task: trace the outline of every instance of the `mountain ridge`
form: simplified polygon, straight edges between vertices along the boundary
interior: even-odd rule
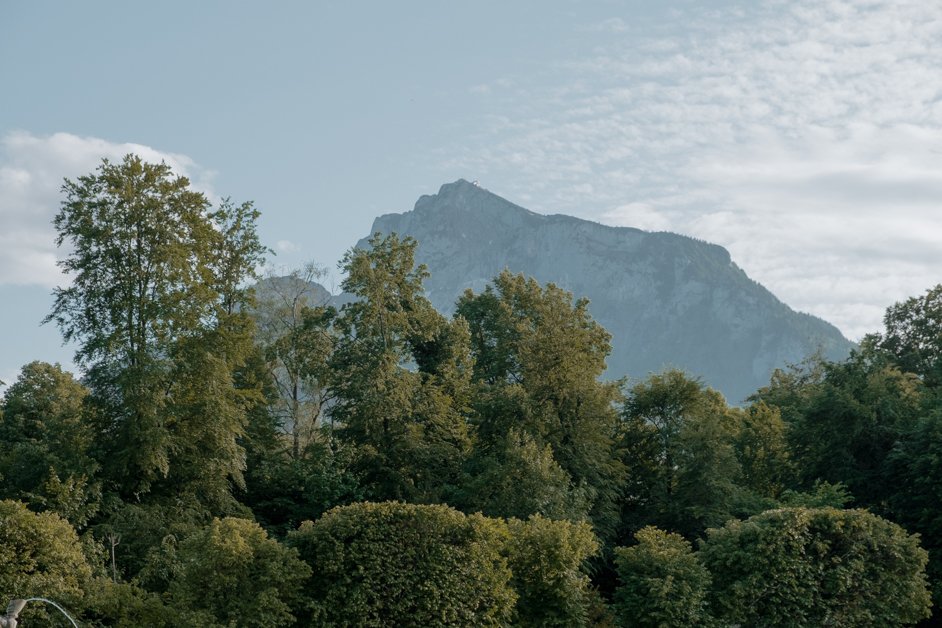
[[[631,227],[614,227],[563,214],[543,215],[524,208],[464,179],[443,185],[437,194],[420,196],[411,212],[385,214],[375,219],[371,231],[411,236],[417,239],[416,262],[427,264],[432,276],[425,283],[427,296],[440,311],[451,315],[456,299],[468,288],[478,293],[504,268],[552,283],[590,301],[589,311],[613,336],[608,375],[639,378],[667,367],[681,368],[723,392],[731,400],[737,403],[766,383],[773,369],[797,362],[819,349],[829,359],[842,359],[853,346],[833,325],[809,314],[794,311],[735,264],[725,247],[671,232],[649,232]],[[356,246],[369,246],[365,237]]]

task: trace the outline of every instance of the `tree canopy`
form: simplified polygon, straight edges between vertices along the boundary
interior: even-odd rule
[[[480,292],[466,291],[448,318],[434,309],[425,294],[426,267],[416,264],[417,241],[379,232],[341,261],[345,294],[335,299],[315,283],[322,273],[316,265],[252,284],[267,252],[258,237],[259,212],[251,202],[213,201],[168,167],[130,156],[66,183],[55,224],[68,284],[57,289],[49,318],[77,348],[78,376],[41,361],[27,364],[0,401],[0,595],[52,597],[91,626],[375,625],[472,626],[902,625],[924,620],[930,609],[929,587],[942,604],[942,396],[939,286],[888,309],[883,332],[866,337],[848,359],[833,363],[817,355],[779,371],[741,407],[731,406],[696,375],[672,369],[632,379],[605,372],[611,337],[593,318],[587,299],[505,269]],[[42,607],[29,607],[22,616],[29,622],[48,618]]]

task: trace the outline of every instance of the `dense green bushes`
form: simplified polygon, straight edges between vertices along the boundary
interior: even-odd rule
[[[747,625],[767,624],[867,626],[890,626],[913,623],[928,615],[929,597],[924,571],[928,554],[920,548],[918,539],[895,524],[862,510],[810,509],[797,508],[770,511],[743,521],[732,521],[722,528],[709,531],[699,556],[714,578],[710,602],[717,615],[727,621]]]
[[[81,606],[85,587],[92,575],[77,535],[70,525],[56,514],[48,512],[34,513],[18,502],[7,500],[0,502],[0,594],[4,602],[14,598],[43,597],[53,598],[71,607]],[[41,616],[44,611],[31,606],[26,615]]]
[[[577,626],[585,624],[589,599],[589,580],[580,568],[598,548],[589,526],[534,517],[529,521],[489,519],[480,515],[466,515],[445,506],[390,503],[362,503],[334,509],[315,523],[307,522],[287,540],[313,568],[314,574],[307,591],[313,601],[313,625],[491,626],[507,624]]]
[[[352,625],[369,626],[402,625],[424,626],[445,625],[489,626],[500,625],[509,618],[516,597],[507,585],[511,575],[501,551],[505,530],[496,522],[480,516],[468,517],[446,506],[414,506],[394,503],[361,503],[333,509],[315,523],[305,522],[298,531],[288,536],[288,542],[315,571],[306,592],[313,604],[311,623],[315,625]]]
[[[695,626],[707,623],[708,613],[706,599],[710,582],[709,572],[698,560],[690,544],[680,536],[647,526],[634,535],[638,545],[616,549],[616,564],[621,585],[614,594],[614,607],[622,625],[634,625],[640,628],[667,626]]]
[[[709,530],[698,553],[681,537],[648,527],[636,534],[637,545],[616,550],[621,584],[615,595],[615,607],[623,626],[681,626],[709,624],[755,626],[894,626],[915,623],[928,616],[930,600],[924,570],[928,557],[916,538],[895,524],[862,510],[788,508],[769,511],[744,521],[732,520],[721,528]]]

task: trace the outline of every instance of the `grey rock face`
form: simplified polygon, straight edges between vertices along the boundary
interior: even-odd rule
[[[772,369],[796,362],[820,349],[830,359],[844,358],[853,346],[835,327],[818,318],[793,311],[734,264],[725,248],[684,236],[605,226],[568,216],[536,214],[464,180],[442,186],[438,194],[419,198],[413,211],[376,218],[372,231],[412,236],[418,241],[417,262],[427,264],[432,276],[425,283],[428,297],[441,312],[453,313],[456,299],[468,288],[478,292],[504,268],[530,276],[543,283],[552,282],[579,297],[589,297],[591,314],[614,335],[607,375],[640,378],[668,367],[680,368],[724,393],[735,404],[768,382]],[[365,238],[357,246],[368,246]]]

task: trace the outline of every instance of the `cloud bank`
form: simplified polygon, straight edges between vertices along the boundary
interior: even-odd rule
[[[141,144],[111,142],[102,139],[59,133],[49,136],[38,136],[25,132],[15,132],[0,138],[0,285],[38,285],[50,288],[62,283],[63,276],[56,265],[55,231],[51,223],[61,200],[60,190],[64,178],[72,179],[95,170],[103,158],[119,162],[127,153],[134,153],[151,162],[165,161],[176,173],[189,177],[195,187],[212,197],[211,172],[202,169],[188,156],[165,152]]]
[[[835,322],[851,339],[879,329],[886,306],[942,282],[942,94],[942,4],[894,0],[761,2],[724,10],[690,9],[675,13],[667,25],[615,16],[589,29],[599,38],[590,52],[531,81],[513,100],[493,98],[486,131],[453,152],[447,166],[472,172],[511,197],[541,211],[574,213],[605,223],[684,233],[725,245],[741,267],[792,306]]]

